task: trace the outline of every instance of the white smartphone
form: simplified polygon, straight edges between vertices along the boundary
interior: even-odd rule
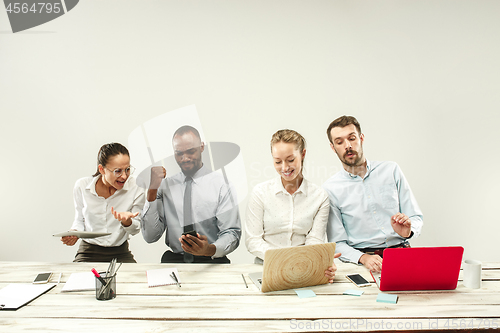
[[[50,280],[52,273],[53,272],[48,272],[44,273],[40,273],[38,274],[33,282],[35,284],[41,284],[46,283]]]
[[[370,283],[359,274],[349,274],[345,277],[358,287],[363,287],[370,286]]]

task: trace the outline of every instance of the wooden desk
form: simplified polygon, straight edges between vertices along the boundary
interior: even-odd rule
[[[54,275],[51,281],[57,281],[59,273],[63,273],[62,282],[49,292],[17,311],[0,311],[0,332],[11,332],[31,330],[41,332],[152,332],[197,330],[219,332],[328,331],[405,330],[486,329],[500,326],[500,263],[483,264],[483,287],[476,290],[465,288],[460,280],[457,290],[450,291],[398,292],[399,300],[397,304],[376,303],[376,298],[379,291],[375,284],[363,289],[365,293],[359,297],[341,295],[345,290],[357,288],[345,279],[344,274],[357,272],[369,279],[369,274],[363,267],[340,263],[335,284],[310,287],[318,296],[301,300],[293,290],[261,294],[248,277],[248,273],[263,270],[261,265],[209,265],[183,264],[177,265],[182,282],[181,289],[174,285],[151,288],[147,286],[146,270],[171,266],[156,264],[123,264],[117,275],[117,298],[109,301],[96,301],[94,291],[61,293],[63,284],[71,273],[89,271],[93,266],[98,270],[105,270],[108,264],[0,262],[0,289],[11,283],[30,283],[39,272],[52,271]],[[245,275],[248,287],[243,282],[241,273]]]

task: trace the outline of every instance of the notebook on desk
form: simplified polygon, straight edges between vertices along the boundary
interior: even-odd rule
[[[454,247],[433,247],[411,248],[396,248],[384,250],[383,256],[382,271],[379,273],[370,272],[381,291],[402,291],[425,290],[451,290],[456,288],[460,269],[463,252],[463,247],[456,246]]]
[[[328,283],[328,278],[324,275],[325,270],[333,264],[336,243],[325,243],[323,244],[309,245],[267,250],[265,253],[265,258],[263,266],[263,272],[250,273],[249,277],[262,292],[274,291],[311,286]]]
[[[96,278],[92,272],[80,272],[78,273],[72,273],[65,284],[61,291],[64,292],[82,291],[86,291],[95,290],[96,286],[96,281],[95,283]]]
[[[29,303],[43,294],[47,292],[56,286],[55,284],[10,284],[0,290],[0,310],[16,310],[21,307]]]
[[[168,285],[172,285],[180,283],[180,277],[177,268],[163,268],[161,269],[155,269],[146,271],[148,283],[148,287],[154,287]],[[177,277],[178,281],[175,280],[172,276],[173,273]]]

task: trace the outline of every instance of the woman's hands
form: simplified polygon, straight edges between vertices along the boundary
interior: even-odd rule
[[[65,236],[60,238],[63,243],[64,244],[68,246],[72,246],[78,241],[79,237],[75,236]],[[76,229],[72,229],[69,231],[76,231]]]
[[[128,212],[116,212],[112,206],[111,211],[112,213],[115,218],[116,219],[121,222],[121,224],[125,227],[127,227],[131,225],[132,223],[132,218],[138,216],[139,212],[134,213]]]
[[[329,278],[329,283],[333,283],[333,282],[337,268],[334,262],[333,265],[326,270],[325,271],[325,276]],[[334,259],[337,258],[341,257],[341,253],[337,253],[334,255]]]

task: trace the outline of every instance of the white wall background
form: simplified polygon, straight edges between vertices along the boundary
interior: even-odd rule
[[[325,131],[330,121],[343,114],[356,115],[366,136],[364,153],[371,160],[395,160],[400,164],[424,212],[423,235],[411,243],[415,246],[464,245],[466,258],[498,262],[496,247],[500,226],[496,208],[499,202],[497,169],[499,164],[497,127],[500,103],[500,1],[418,1],[247,1],[179,0],[175,1],[85,0],[64,16],[28,31],[12,34],[5,10],[0,9],[0,168],[1,176],[0,260],[70,262],[78,248],[65,246],[51,235],[69,228],[73,218],[72,188],[76,179],[94,173],[96,154],[101,145],[115,140],[126,144],[129,133],[140,124],[156,116],[187,105],[196,104],[207,140],[235,142],[241,147],[250,187],[274,176],[268,143],[274,131],[284,128],[296,129],[307,138],[306,177],[319,184],[340,169],[340,163],[329,147]],[[131,249],[139,262],[158,262],[165,247],[163,240],[148,246],[138,234],[132,238]],[[234,263],[252,262],[243,242],[230,257]],[[246,199],[240,210],[244,214]]]

